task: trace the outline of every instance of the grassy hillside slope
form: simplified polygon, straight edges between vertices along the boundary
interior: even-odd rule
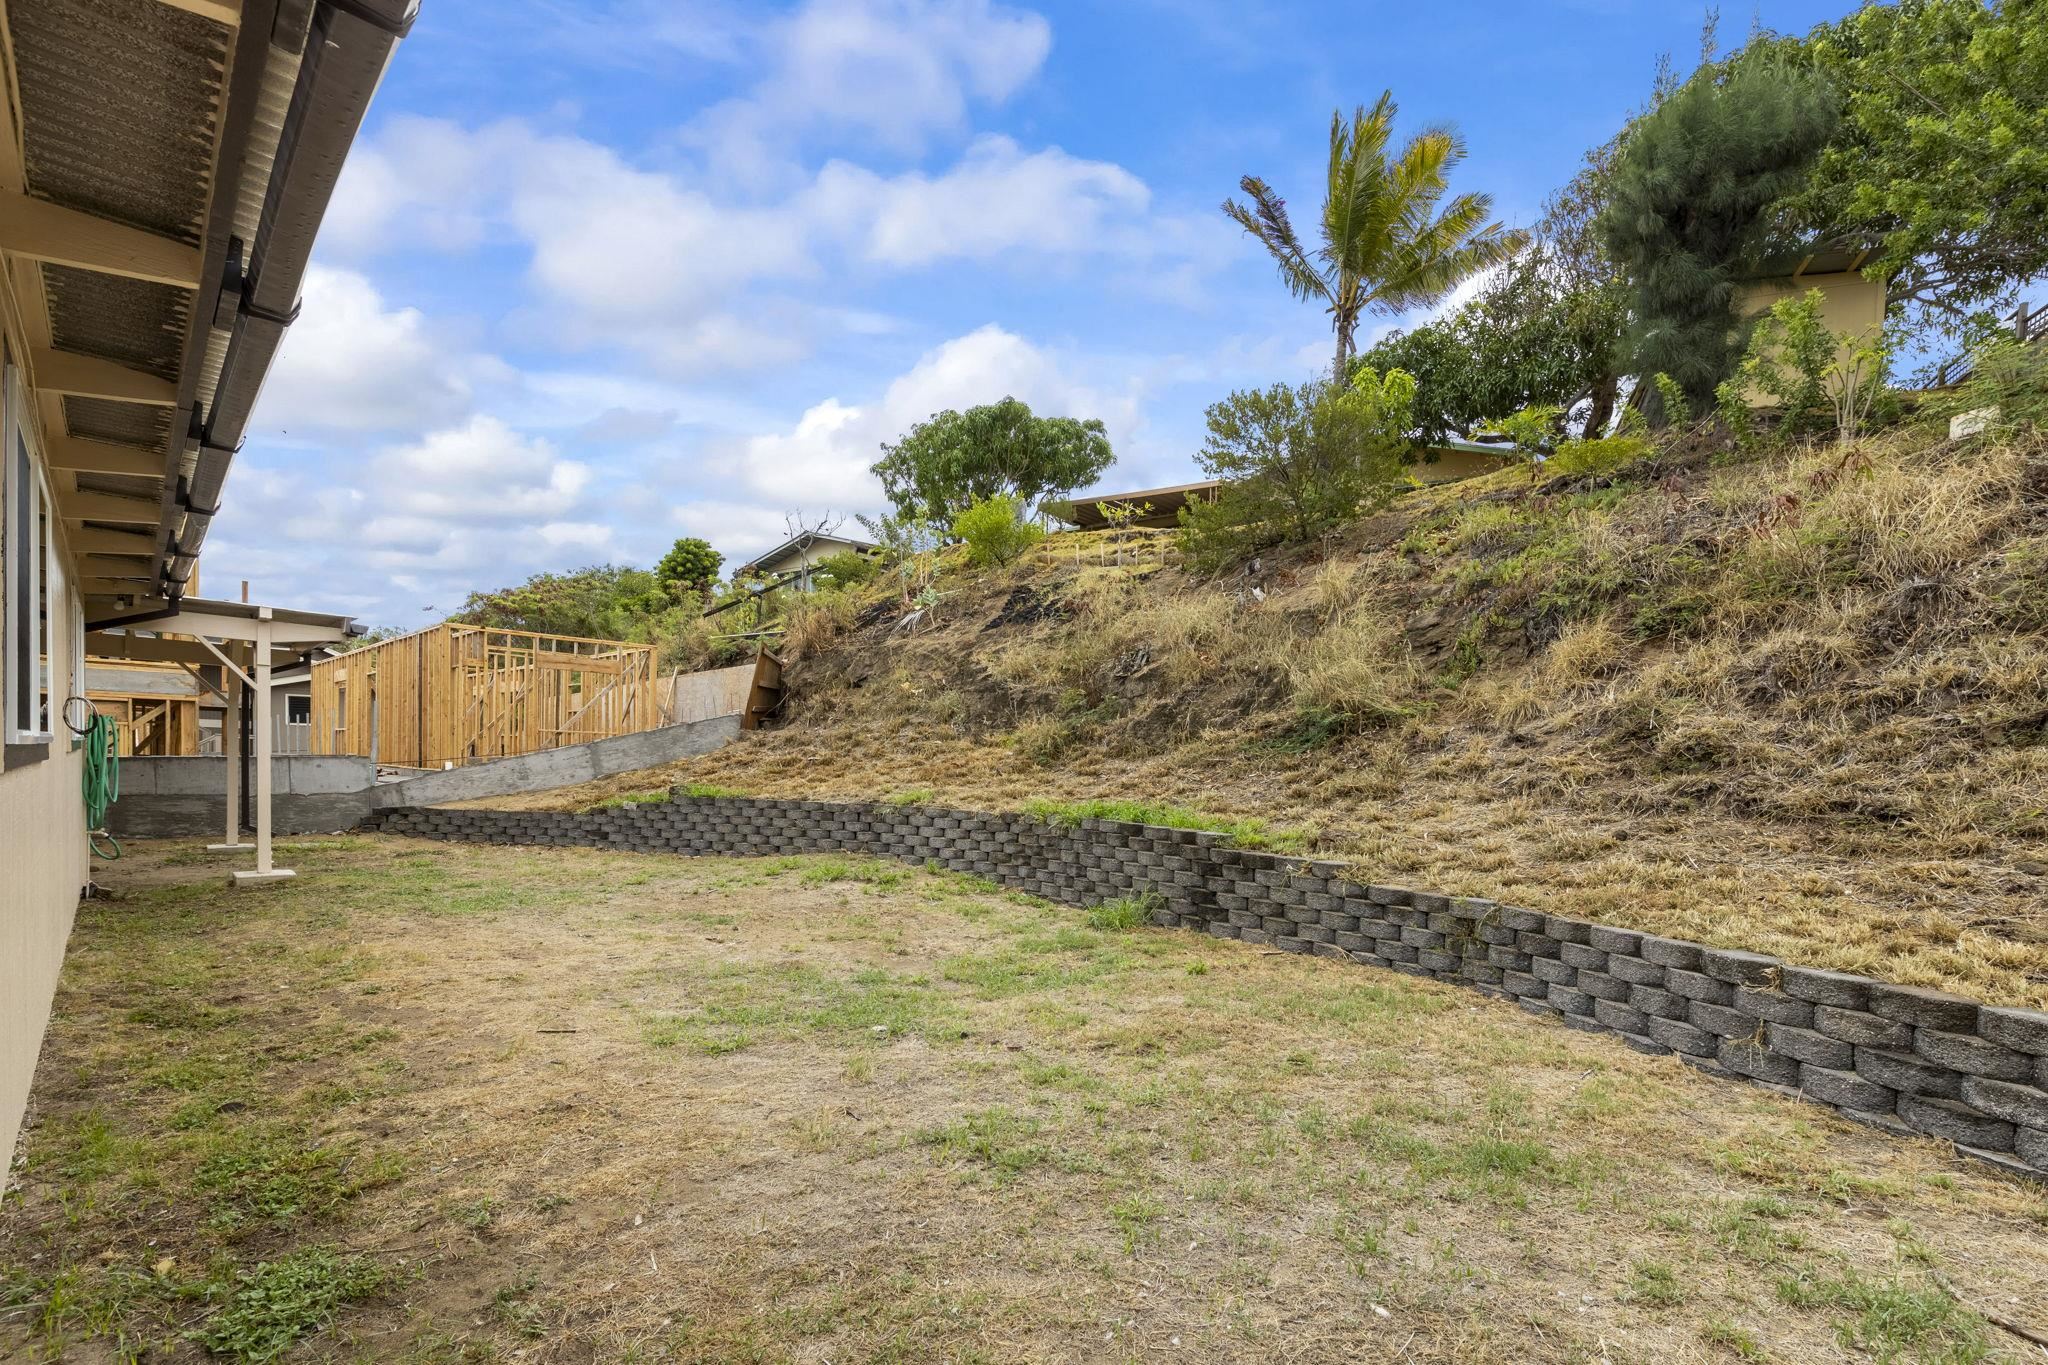
[[[1613,474],[1534,484],[1521,472],[1408,496],[1331,544],[1268,555],[1234,575],[1205,581],[1182,570],[1170,535],[1058,535],[1005,571],[946,567],[934,624],[909,634],[885,590],[821,600],[792,623],[787,723],[707,758],[528,801],[572,805],[679,780],[767,795],[912,799],[991,808],[1105,797],[1171,804],[1255,825],[1249,837],[1353,861],[1369,878],[1471,894],[2012,1001],[2048,1004],[2048,442],[1952,442],[1901,432],[1848,453],[1823,445],[1750,458],[1679,448]]]

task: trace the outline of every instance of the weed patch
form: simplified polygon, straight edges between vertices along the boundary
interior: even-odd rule
[[[1835,1278],[1804,1273],[1779,1280],[1778,1295],[1783,1302],[1798,1308],[1839,1310],[1855,1315],[1839,1322],[1838,1335],[1844,1345],[1866,1352],[1881,1361],[1921,1360],[1948,1365],[1968,1365],[1993,1358],[1983,1321],[1934,1286],[1871,1280],[1851,1271]]]
[[[343,1306],[369,1297],[382,1285],[384,1274],[376,1263],[360,1256],[343,1256],[325,1247],[310,1247],[239,1272],[224,1290],[225,1302],[193,1336],[210,1352],[241,1362],[265,1362],[277,1359],[303,1338],[327,1326]]]
[[[999,1107],[966,1114],[952,1123],[922,1131],[916,1136],[919,1143],[932,1150],[938,1159],[963,1165],[984,1173],[999,1186],[1050,1160],[1051,1150],[1037,1138],[1041,1123]]]

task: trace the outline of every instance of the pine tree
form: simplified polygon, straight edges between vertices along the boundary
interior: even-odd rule
[[[1771,251],[1780,203],[1798,191],[1838,122],[1838,101],[1823,82],[1764,51],[1755,49],[1730,63],[1704,66],[1635,125],[1618,160],[1599,225],[1610,252],[1631,281],[1635,319],[1635,368],[1640,374],[1667,373],[1698,411],[1711,405],[1716,385],[1731,372],[1741,347],[1732,301],[1740,274]]]

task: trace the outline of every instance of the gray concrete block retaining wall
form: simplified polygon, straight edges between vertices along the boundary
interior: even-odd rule
[[[1967,999],[1475,899],[1350,881],[1342,865],[1226,847],[1218,834],[1097,820],[1067,827],[1020,815],[758,798],[686,798],[586,813],[397,808],[376,812],[368,825],[393,834],[477,843],[597,847],[635,851],[738,856],[849,852],[929,863],[1059,902],[1083,906],[1132,895],[1152,897],[1154,923],[1471,986],[1583,1030],[1615,1033],[1644,1053],[1674,1053],[1707,1072],[1753,1081],[1896,1133],[1919,1133],[1951,1141],[1963,1152],[2015,1173],[2048,1177],[2048,1013],[1982,1005]]]

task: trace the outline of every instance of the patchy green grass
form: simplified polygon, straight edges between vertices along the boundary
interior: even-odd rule
[[[2048,1199],[1921,1144],[1896,1143],[1774,1096],[1713,1081],[1436,984],[1147,927],[1142,903],[1066,909],[963,878],[861,858],[690,859],[348,839],[295,851],[301,879],[260,897],[229,897],[212,867],[144,843],[113,870],[120,899],[82,908],[15,1193],[0,1214],[0,1358],[654,1361],[1117,1359],[1527,1361],[1868,1358],[1939,1363],[1998,1359],[2003,1338],[1937,1289],[1942,1276],[2022,1321],[2048,1318]]]
[[[675,794],[683,798],[698,799],[706,799],[739,797],[749,795],[746,791],[730,786],[696,782],[684,784],[676,789]]]
[[[668,804],[671,800],[671,792],[666,788],[651,789],[613,794],[592,803],[587,809],[592,810],[611,809],[650,804]]]
[[[1109,900],[1090,908],[1086,913],[1086,921],[1092,928],[1112,932],[1128,932],[1149,924],[1152,911],[1162,903],[1156,895],[1146,894]]]
[[[1961,1365],[1995,1359],[1983,1321],[1931,1283],[1912,1284],[1901,1278],[1871,1279],[1852,1269],[1833,1275],[1809,1271],[1780,1279],[1777,1294],[1783,1303],[1799,1308],[1829,1310],[1840,1315],[1836,1332],[1842,1344],[1885,1362],[1915,1360]]]
[[[1273,829],[1258,819],[1230,819],[1175,805],[1112,799],[1092,799],[1077,801],[1032,800],[1023,803],[1023,814],[1069,829],[1088,819],[1093,819],[1217,833],[1236,847],[1301,853],[1309,843],[1306,835],[1298,831]]]
[[[1040,1122],[999,1107],[967,1114],[953,1122],[918,1133],[917,1142],[930,1149],[937,1160],[961,1166],[972,1176],[985,1175],[1000,1186],[1051,1160],[1051,1150],[1037,1138]]]

